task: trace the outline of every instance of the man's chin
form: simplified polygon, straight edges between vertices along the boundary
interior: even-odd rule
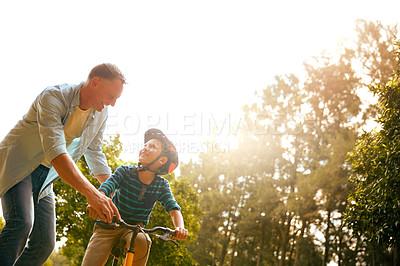
[[[99,112],[102,112],[103,111],[105,107],[104,106],[102,107],[94,109]]]

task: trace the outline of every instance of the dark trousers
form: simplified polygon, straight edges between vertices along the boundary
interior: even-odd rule
[[[52,193],[43,198],[38,201],[38,193],[49,171],[47,167],[40,165],[33,172],[5,193],[1,200],[3,213],[6,223],[0,234],[0,265],[8,266],[15,265],[43,265],[55,247],[55,207],[54,194]]]

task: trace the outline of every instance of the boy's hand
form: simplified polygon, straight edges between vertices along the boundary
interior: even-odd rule
[[[176,227],[175,230],[176,236],[171,237],[172,239],[183,240],[187,238],[188,234],[188,230],[184,228],[178,227]]]

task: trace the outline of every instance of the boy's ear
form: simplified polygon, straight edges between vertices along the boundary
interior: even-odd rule
[[[161,165],[164,165],[166,162],[167,164],[168,158],[164,156],[162,156],[159,160],[159,163],[160,161]]]

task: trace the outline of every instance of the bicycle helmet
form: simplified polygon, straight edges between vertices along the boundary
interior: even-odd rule
[[[160,175],[164,175],[172,173],[175,170],[179,163],[177,150],[173,143],[169,140],[161,130],[153,128],[146,131],[144,137],[144,142],[146,143],[152,139],[156,139],[160,141],[163,145],[163,150],[157,158],[153,160],[150,164],[144,167],[139,163],[139,171],[150,170],[149,167],[150,166],[163,156],[167,157],[168,161],[156,171],[152,171]]]

